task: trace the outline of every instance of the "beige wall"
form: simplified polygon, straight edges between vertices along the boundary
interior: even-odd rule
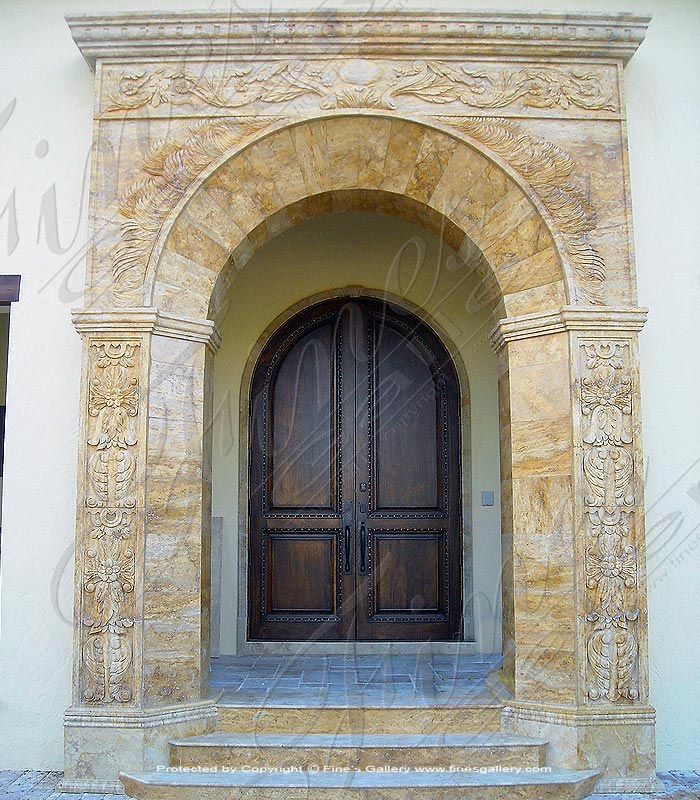
[[[223,344],[215,360],[215,393],[213,514],[224,519],[224,555],[222,585],[221,653],[235,653],[237,614],[246,612],[237,605],[238,533],[239,405],[244,367],[257,340],[275,318],[300,300],[319,293],[352,285],[401,296],[425,310],[451,338],[466,368],[471,402],[472,484],[473,509],[465,508],[465,531],[469,526],[469,511],[473,521],[475,637],[479,651],[492,652],[500,649],[500,569],[497,362],[487,339],[492,319],[479,300],[479,282],[448,248],[441,248],[439,239],[423,229],[395,218],[363,213],[348,213],[324,216],[290,230],[270,242],[234,278],[229,293],[229,310],[221,325]],[[493,507],[480,506],[482,490],[494,490],[497,501]]]

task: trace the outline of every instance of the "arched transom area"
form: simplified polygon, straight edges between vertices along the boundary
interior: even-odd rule
[[[232,272],[244,265],[263,244],[279,232],[306,219],[332,211],[364,210],[400,216],[441,234],[449,245],[466,259],[476,262],[490,290],[497,318],[560,307],[573,295],[564,267],[568,257],[553,235],[549,213],[506,165],[461,138],[425,124],[386,116],[361,114],[319,118],[275,130],[215,164],[174,211],[152,256],[145,302],[167,312],[194,317],[215,317]]]

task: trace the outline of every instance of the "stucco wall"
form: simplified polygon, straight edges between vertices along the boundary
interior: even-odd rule
[[[23,273],[22,301],[13,308],[9,361],[8,412],[0,602],[0,767],[60,768],[62,761],[62,714],[70,699],[72,537],[74,521],[79,342],[69,320],[69,308],[80,304],[86,242],[85,168],[90,146],[93,78],[72,42],[61,15],[66,11],[98,11],[105,3],[31,0],[3,5],[0,72],[0,144],[3,156],[0,177],[0,249],[3,272]],[[697,587],[700,547],[700,465],[698,461],[700,374],[697,357],[700,230],[698,138],[700,133],[699,39],[700,9],[694,0],[519,0],[484,3],[467,0],[433,0],[432,6],[475,8],[492,4],[504,9],[528,9],[649,12],[655,15],[648,37],[626,72],[629,117],[630,157],[640,302],[651,307],[650,321],[642,336],[643,424],[647,469],[647,502],[650,533],[650,644],[652,701],[658,710],[659,768],[697,768],[700,751],[695,665],[700,661],[700,597]],[[120,9],[192,7],[192,0],[122,0]],[[266,7],[264,0],[246,0],[245,7]]]

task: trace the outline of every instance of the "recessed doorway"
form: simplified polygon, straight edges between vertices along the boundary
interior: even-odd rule
[[[268,342],[256,365],[251,387],[249,506],[249,639],[277,641],[440,641],[460,639],[462,627],[462,562],[459,381],[451,358],[436,334],[421,319],[389,303],[367,298],[344,298],[315,305],[287,321]]]

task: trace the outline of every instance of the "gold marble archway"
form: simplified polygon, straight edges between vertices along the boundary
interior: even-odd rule
[[[237,121],[196,124],[188,137],[153,152],[149,167],[158,177],[148,184],[137,183],[122,200],[122,212],[140,223],[137,231],[128,226],[114,266],[114,296],[121,302],[146,299],[149,305],[192,316],[212,316],[225,289],[227,261],[237,270],[274,234],[313,215],[355,209],[402,215],[442,235],[453,248],[474,262],[478,254],[483,274],[503,304],[498,315],[532,312],[566,303],[570,297],[597,297],[602,279],[599,257],[585,239],[592,223],[582,190],[577,187],[565,154],[554,146],[529,139],[517,126],[498,119],[451,120],[463,136],[402,117],[364,113],[326,116],[276,128],[231,153],[227,147],[235,136],[245,135],[246,124]],[[551,177],[569,204],[563,208],[553,205],[551,186],[534,193],[517,171],[495,151],[475,146],[479,139],[500,144],[499,150],[518,163],[525,175],[556,166]],[[164,219],[157,241],[150,234],[154,218]],[[167,191],[174,208],[167,216],[162,194]],[[275,120],[256,120],[254,125],[274,126]],[[517,156],[526,144],[530,151],[517,162]],[[207,144],[206,156],[200,153],[202,140]],[[192,185],[186,186],[190,174],[196,175]],[[222,158],[212,157],[222,148]],[[204,157],[212,160],[202,168]]]
[[[378,51],[371,31],[357,33],[357,53],[332,50],[348,19],[341,16],[334,26],[319,18],[315,46],[335,53],[331,66],[320,67],[304,36],[280,46],[299,60],[261,62],[251,38],[244,68],[231,65],[228,51],[183,64],[179,53],[158,39],[173,19],[140,20],[130,35],[124,17],[96,21],[72,20],[73,32],[87,58],[99,61],[92,223],[96,236],[88,271],[85,308],[73,314],[84,341],[82,416],[77,526],[74,698],[66,714],[66,789],[109,789],[126,758],[131,767],[158,765],[169,737],[211,729],[217,703],[208,698],[208,534],[211,516],[211,362],[219,341],[214,320],[233,272],[277,232],[317,214],[354,209],[398,214],[440,233],[481,275],[491,297],[495,324],[490,339],[500,359],[504,667],[503,729],[548,737],[551,764],[600,770],[599,791],[654,787],[654,711],[648,706],[643,496],[639,428],[636,336],[646,312],[636,307],[619,79],[636,23],[606,20],[605,35],[590,26],[578,41],[566,27],[532,50],[518,22],[508,52],[518,57],[507,74],[487,47],[469,49],[470,64],[457,63],[470,19],[447,40],[441,15],[420,22],[423,46],[442,49],[433,61],[405,61],[414,46],[410,22]],[[151,133],[147,150],[139,144],[145,125]],[[202,23],[191,23],[195,45]]]

